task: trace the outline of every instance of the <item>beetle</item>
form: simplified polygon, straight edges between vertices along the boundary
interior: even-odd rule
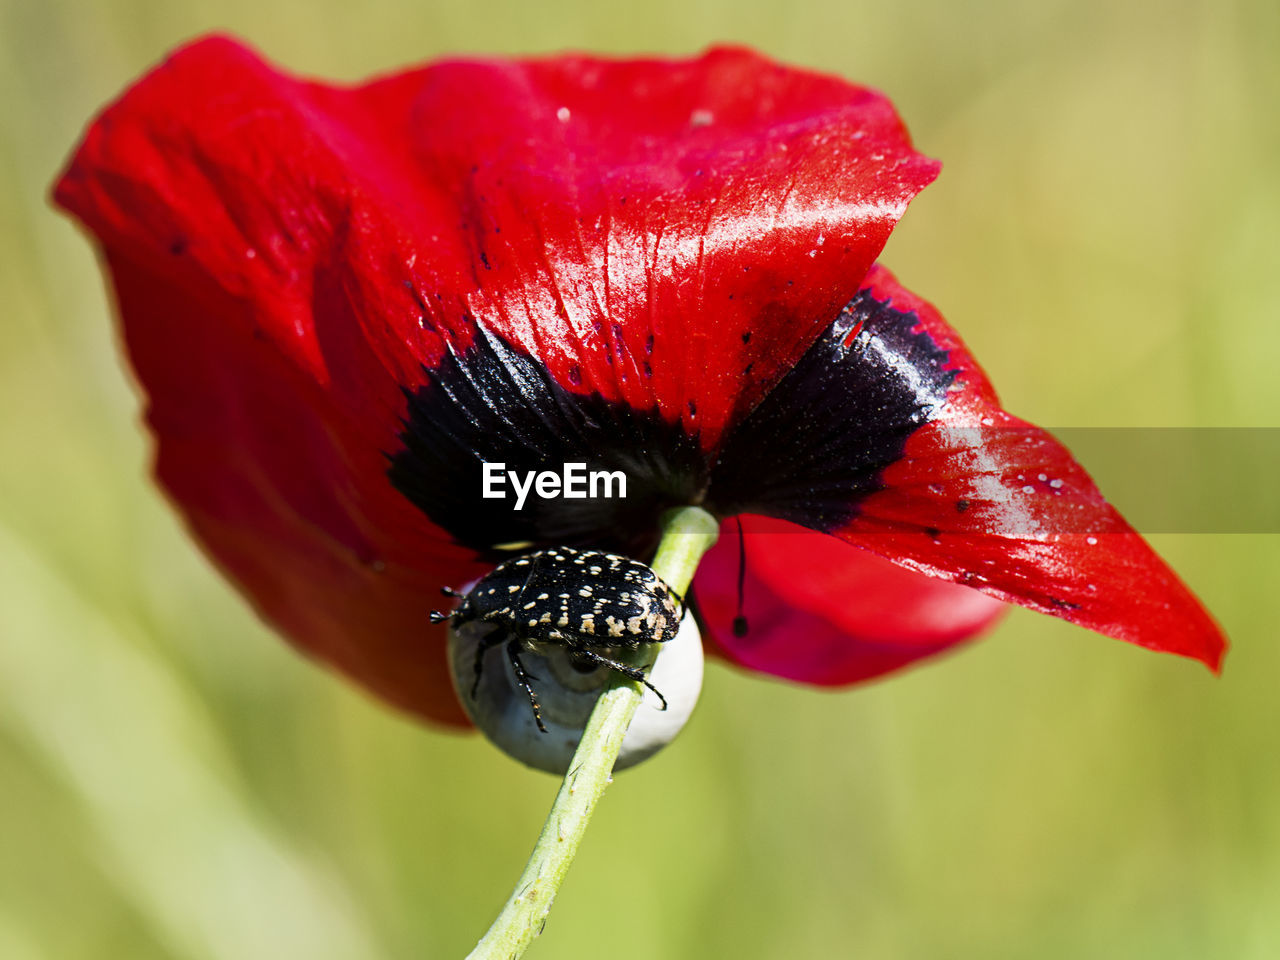
[[[605,666],[649,688],[667,708],[665,697],[649,682],[644,671],[607,655],[607,651],[669,641],[679,631],[682,599],[646,564],[618,554],[562,546],[539,550],[503,562],[463,594],[446,587],[443,592],[462,601],[451,613],[430,612],[431,623],[451,620],[454,630],[470,622],[491,623],[494,628],[477,644],[471,698],[475,698],[481,678],[485,653],[503,643],[517,679],[528,695],[538,728],[546,734],[539,703],[519,654],[537,644],[555,644],[566,648],[575,666]]]

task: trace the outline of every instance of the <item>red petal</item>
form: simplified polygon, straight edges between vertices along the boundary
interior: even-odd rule
[[[383,453],[399,448],[405,388],[421,385],[446,350],[471,343],[477,322],[544,362],[561,384],[687,422],[710,450],[724,424],[786,370],[854,291],[911,197],[936,175],[936,164],[913,152],[892,106],[876,92],[776,65],[743,50],[717,50],[695,61],[610,62],[583,58],[442,63],[352,88],[299,82],[232,41],[214,38],[189,45],[135,85],[90,128],[54,195],[98,237],[113,276],[130,354],[148,399],[161,480],[211,554],[272,622],[299,643],[404,707],[451,722],[461,717],[446,683],[440,632],[425,625],[442,583],[457,584],[483,569],[387,483]]]
[[[409,88],[417,131],[449,130],[447,142],[415,134],[417,154],[445,195],[458,195],[474,262],[483,256],[477,312],[547,365],[562,384],[578,366],[583,386],[642,410],[656,406],[669,421],[684,418],[710,450],[737,407],[748,407],[801,354],[854,292],[910,199],[936,175],[936,164],[912,151],[901,123],[885,97],[842,81],[781,67],[745,50],[721,49],[690,62],[659,60],[623,62],[568,58],[519,64],[480,62],[444,64],[394,83]]]
[[[834,534],[908,568],[983,591],[988,594],[1148,648],[1196,658],[1217,671],[1227,643],[1219,627],[1165,563],[1107,502],[1083,469],[1053,436],[1002,411],[991,385],[954,332],[931,305],[902,288],[888,271],[878,267],[866,281],[875,298],[889,301],[894,310],[914,312],[937,345],[950,353],[949,366],[960,373],[940,416],[916,431],[908,440],[903,458],[884,470],[884,489],[862,500],[857,518]]]
[[[357,421],[271,347],[254,339],[242,320],[246,309],[220,290],[175,284],[162,275],[108,255],[131,357],[149,396],[148,421],[157,441],[156,475],[210,556],[284,635],[404,709],[447,723],[467,723],[453,694],[445,661],[445,628],[428,624],[429,611],[444,602],[439,587],[476,577],[483,569],[400,496],[387,496],[384,461]]]
[[[723,522],[720,539],[702,562],[695,581],[697,602],[708,627],[708,638],[725,658],[750,669],[806,683],[835,686],[867,680],[945,651],[988,627],[1008,607],[974,590],[911,572],[826,534],[815,533],[781,520],[743,515],[747,563],[742,610],[749,624],[745,636],[736,636],[730,627],[736,615],[739,550],[736,521]]]
[[[585,58],[443,62],[348,90],[296,82],[229,40],[213,39],[191,45],[138,84],[92,128],[56,195],[111,247],[172,273],[176,257],[270,310],[256,319],[265,334],[320,378],[327,373],[322,332],[309,312],[315,270],[331,273],[331,294],[349,300],[362,337],[397,384],[421,382],[420,364],[433,365],[447,339],[468,343],[474,318],[545,363],[560,383],[689,422],[711,450],[725,422],[781,375],[853,294],[911,197],[936,176],[937,164],[915,153],[890,103],[875,91],[777,65],[745,50],[717,49],[694,61],[609,61]]]

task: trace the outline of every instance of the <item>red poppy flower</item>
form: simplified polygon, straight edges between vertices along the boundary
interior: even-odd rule
[[[1009,600],[1123,639],[1218,664],[1224,639],[1197,601],[1112,509],[1059,443],[1003,412],[982,372],[941,317],[873,262],[908,201],[936,175],[937,165],[914,151],[892,106],[879,93],[726,48],[689,61],[565,58],[442,62],[352,87],[297,81],[229,39],[206,39],[181,50],[135,85],[93,123],[56,189],[56,200],[95,234],[113,282],[128,350],[147,399],[159,478],[205,548],[284,635],[401,706],[444,722],[464,722],[446,677],[442,629],[426,623],[441,586],[473,580],[519,544],[597,545],[643,557],[655,546],[659,513],[674,504],[700,502],[728,523],[694,584],[712,638],[727,657],[753,669],[822,685],[862,680],[950,646],[986,625]],[[520,474],[572,462],[627,475],[627,498],[495,500],[481,497],[484,462]],[[737,517],[744,517],[743,611],[739,611]]]

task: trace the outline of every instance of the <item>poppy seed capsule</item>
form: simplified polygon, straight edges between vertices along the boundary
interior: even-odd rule
[[[435,614],[434,619],[452,621],[449,646],[451,673],[462,704],[477,727],[504,751],[532,767],[564,773],[597,698],[619,672],[643,684],[654,694],[645,698],[625,739],[615,769],[636,763],[667,744],[688,720],[701,688],[702,644],[692,617],[680,618],[674,592],[646,565],[619,555],[560,547],[541,551],[507,561],[475,584],[452,614]],[[651,641],[669,645],[651,676],[616,657]],[[504,644],[506,656],[486,666],[487,653]]]
[[[520,654],[538,644],[561,644],[585,673],[602,665],[645,685],[667,704],[640,669],[608,655],[611,651],[636,648],[644,643],[662,643],[674,637],[681,621],[674,593],[649,566],[626,557],[598,551],[559,547],[541,550],[502,563],[464,595],[461,604],[450,614],[432,613],[434,623],[451,618],[455,629],[476,621],[493,626],[476,648],[472,698],[480,682],[486,652],[505,642],[507,655],[517,678],[526,691],[539,729],[546,733],[537,699]]]
[[[537,727],[526,692],[507,657],[492,655],[473,697],[475,652],[491,627],[476,620],[450,631],[448,646],[450,672],[459,701],[474,726],[499,749],[528,766],[561,776],[568,770],[584,728],[599,697],[616,675],[612,669],[602,666],[584,674],[581,663],[574,663],[566,646],[540,643],[521,655],[525,668],[534,678],[546,734]],[[663,644],[662,652],[647,677],[668,702],[665,711],[657,697],[647,691],[626,733],[614,766],[615,772],[630,767],[659,751],[677,736],[692,714],[701,690],[704,664],[701,640],[693,616],[686,615],[675,637]]]

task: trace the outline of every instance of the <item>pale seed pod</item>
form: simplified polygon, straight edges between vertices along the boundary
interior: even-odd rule
[[[449,659],[451,674],[458,697],[477,729],[504,752],[531,767],[560,775],[566,772],[595,701],[617,673],[606,666],[594,666],[587,672],[573,662],[571,650],[558,643],[528,643],[520,656],[535,690],[547,732],[539,731],[526,690],[519,684],[503,643],[486,652],[479,684],[475,684],[475,646],[495,628],[492,624],[472,620],[449,632]],[[623,769],[651,756],[672,740],[691,716],[701,689],[704,661],[700,635],[692,615],[685,613],[675,637],[662,645],[661,654],[647,679],[668,701],[664,711],[657,696],[647,691],[625,738],[614,770]]]

